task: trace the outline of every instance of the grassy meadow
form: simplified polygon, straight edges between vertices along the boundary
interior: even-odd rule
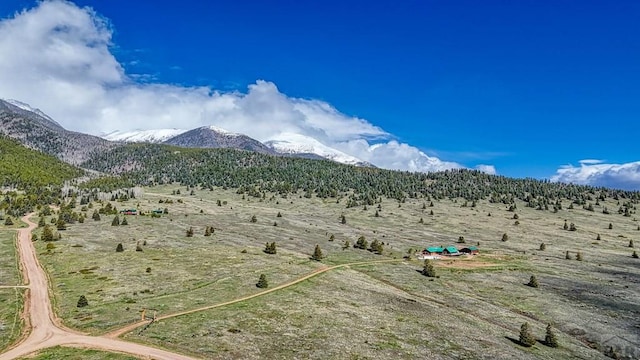
[[[100,221],[91,220],[91,213],[101,204],[93,203],[83,224],[71,224],[51,250],[41,241],[36,242],[40,260],[51,276],[56,309],[67,326],[98,335],[139,320],[143,309],[159,316],[223,302],[262,291],[255,286],[260,274],[266,274],[270,287],[291,281],[324,266],[387,259],[398,262],[353,266],[333,270],[291,287],[236,304],[164,320],[125,335],[126,339],[158,345],[203,358],[251,359],[266,358],[356,359],[421,358],[548,359],[567,358],[600,359],[611,346],[622,356],[639,357],[640,261],[631,257],[630,239],[640,245],[637,215],[603,214],[603,208],[618,209],[617,200],[607,199],[590,212],[581,208],[568,209],[568,200],[557,213],[529,208],[519,201],[515,211],[508,211],[505,205],[479,201],[474,208],[460,199],[435,201],[409,199],[405,202],[383,199],[379,206],[345,208],[345,200],[268,195],[261,199],[223,189],[191,191],[177,185],[145,188],[143,196],[124,202],[111,202],[119,209],[135,207],[144,211],[168,208],[167,216],[127,216],[128,226],[111,226],[114,215],[102,215]],[[422,261],[417,260],[413,251],[439,245],[479,246],[480,255],[435,260],[436,279],[421,275]],[[539,343],[529,349],[516,344],[521,323],[528,321],[537,339],[544,339],[546,324],[553,325],[561,347],[552,348]],[[360,236],[385,243],[382,255],[352,247]],[[326,257],[320,262],[309,259],[317,243]],[[277,254],[264,254],[265,242],[277,243]],[[87,296],[89,307],[75,307],[80,294]],[[538,278],[539,288],[525,286],[532,274]],[[216,229],[210,237],[203,236],[207,225]],[[564,230],[564,222],[575,224],[576,231]],[[115,252],[118,243],[123,243],[124,252]],[[185,236],[189,227],[194,229],[194,237]]]
[[[46,349],[37,353],[21,359],[22,360],[56,360],[60,359],[71,360],[134,360],[139,358],[127,355],[86,349],[80,349],[64,347],[56,347],[52,348]]]
[[[0,288],[0,350],[6,348],[16,340],[20,335],[23,323],[21,317],[23,302],[23,294],[24,290],[19,288]],[[20,285],[21,282],[16,255],[15,241],[16,237],[16,232],[12,230],[8,230],[4,227],[0,231],[0,286],[7,286]]]

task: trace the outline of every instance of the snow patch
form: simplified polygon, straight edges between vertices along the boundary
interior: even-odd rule
[[[325,145],[319,141],[311,137],[299,134],[291,133],[282,133],[265,142],[266,145],[278,152],[286,154],[314,154],[328,159],[334,161],[346,164],[355,165],[359,165],[367,163],[362,160],[338,150]]]
[[[110,141],[131,142],[139,142],[160,143],[188,131],[181,129],[156,129],[154,130],[138,130],[122,132],[120,131],[116,131],[100,136],[103,138]]]
[[[28,111],[34,113],[55,124],[59,126],[61,125],[57,123],[57,122],[50,117],[39,109],[31,107],[30,105],[17,100],[11,99],[1,99],[8,103],[23,110]]]

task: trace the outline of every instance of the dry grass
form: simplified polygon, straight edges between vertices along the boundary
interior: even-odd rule
[[[631,258],[630,238],[640,245],[638,222],[633,217],[601,214],[602,206],[617,210],[615,200],[604,201],[594,212],[578,209],[557,212],[537,211],[518,202],[519,225],[514,225],[513,214],[502,205],[479,201],[477,208],[461,207],[461,201],[444,200],[422,210],[423,200],[384,201],[375,218],[376,207],[345,209],[344,202],[300,197],[256,199],[221,190],[197,190],[195,196],[170,194],[179,186],[149,188],[144,198],[117,205],[121,208],[137,205],[146,210],[168,206],[170,214],[160,219],[128,216],[129,226],[110,227],[112,217],[70,226],[52,254],[47,254],[40,242],[41,260],[52,275],[58,310],[67,325],[96,333],[136,320],[142,308],[156,309],[160,315],[224,301],[259,291],[254,285],[260,273],[266,273],[272,286],[306,274],[322,264],[307,259],[318,243],[326,256],[325,265],[405,256],[409,248],[454,244],[463,235],[467,245],[480,244],[481,256],[436,260],[437,280],[420,276],[421,261],[342,269],[266,296],[238,304],[155,323],[144,332],[127,335],[139,341],[158,343],[207,358],[515,358],[601,358],[603,349],[612,345],[628,356],[636,356],[640,344],[637,317],[640,312],[640,261]],[[516,338],[522,322],[529,321],[537,337],[542,339],[547,322],[557,328],[562,347],[554,350],[539,344],[527,350],[507,339]],[[342,246],[345,239],[353,244],[360,235],[386,243],[383,256]],[[268,255],[261,252],[266,241],[278,243],[278,255]],[[74,306],[80,294],[87,294],[90,306],[80,311]],[[536,274],[541,287],[536,289],[525,286],[531,274]],[[583,261],[565,259],[565,251],[582,253]],[[577,225],[578,231],[563,231],[564,219]],[[203,237],[205,226],[215,226],[213,237]],[[134,251],[136,242],[147,240],[143,253]],[[196,236],[187,239],[184,231],[193,226]],[[126,252],[115,253],[117,242],[123,242]],[[173,205],[158,204],[158,199],[173,199]],[[507,242],[500,241],[504,232],[510,236]],[[344,213],[348,224],[339,223]],[[543,241],[547,250],[538,250]],[[228,202],[217,207],[217,200]],[[258,222],[249,222],[254,214]],[[336,241],[327,241],[332,233]]]
[[[0,288],[0,350],[4,349],[14,342],[20,335],[23,324],[20,315],[22,311],[24,290],[15,288]],[[0,231],[0,286],[5,285],[10,286],[15,285],[19,285],[21,281],[16,259],[15,239],[16,235],[15,231],[6,231]]]
[[[56,360],[60,359],[71,360],[134,360],[138,358],[127,355],[93,350],[62,347],[55,347],[53,348],[46,349],[40,352],[21,359],[22,360]]]

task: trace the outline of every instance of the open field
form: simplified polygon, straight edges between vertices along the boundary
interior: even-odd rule
[[[21,280],[16,260],[15,245],[15,231],[3,230],[0,232],[0,350],[5,348],[19,337],[23,324],[20,315],[22,311],[24,290],[19,288],[1,288],[3,286],[21,285]]]
[[[602,358],[603,351],[613,345],[621,355],[639,356],[640,260],[631,258],[630,239],[640,245],[640,232],[634,215],[602,214],[602,206],[617,210],[616,200],[603,201],[592,213],[580,207],[568,211],[568,200],[558,213],[528,208],[519,201],[515,212],[506,211],[505,205],[479,201],[476,207],[462,207],[463,199],[435,201],[433,208],[423,199],[409,199],[404,203],[386,199],[376,206],[345,208],[344,202],[294,196],[285,199],[267,194],[263,200],[219,189],[212,191],[196,189],[193,196],[184,187],[166,186],[145,189],[145,196],[115,205],[119,208],[137,207],[147,210],[166,207],[170,213],[159,218],[127,216],[128,226],[111,226],[112,215],[93,222],[90,208],[84,224],[72,224],[50,252],[41,241],[36,243],[41,261],[51,275],[57,310],[67,326],[98,334],[138,320],[142,309],[162,315],[227,301],[260,291],[255,285],[260,274],[266,274],[271,287],[298,278],[322,266],[359,261],[401,258],[411,249],[454,244],[463,235],[467,245],[479,245],[481,255],[435,261],[439,278],[429,279],[418,273],[423,264],[417,260],[334,270],[297,285],[252,300],[154,323],[141,333],[139,328],[124,338],[153,343],[205,358],[413,358],[425,356],[436,358]],[[542,339],[547,322],[555,327],[562,347],[554,349],[538,344],[528,349],[515,344],[521,323],[529,321],[537,338]],[[345,239],[353,245],[360,236],[385,242],[383,256],[352,248],[342,249]],[[320,263],[308,259],[317,243],[327,257]],[[276,255],[263,254],[264,242],[275,242],[279,248]],[[90,306],[78,310],[75,303],[80,295],[86,295]],[[532,273],[538,278],[540,288],[525,287]],[[576,232],[563,230],[564,220],[577,226]],[[203,236],[206,225],[216,228],[211,238]],[[117,243],[123,243],[125,252],[115,253]],[[184,236],[190,226],[195,230],[193,238]],[[143,252],[134,251],[139,241]],[[574,260],[578,251],[584,260]],[[183,195],[172,194],[179,188]],[[501,241],[504,232],[509,241]],[[543,242],[547,250],[538,250]],[[568,250],[572,259],[564,259]]]
[[[52,348],[49,348],[31,356],[20,359],[28,360],[56,360],[60,359],[71,360],[135,360],[139,358],[121,354],[84,349],[80,349],[64,347],[56,347]]]

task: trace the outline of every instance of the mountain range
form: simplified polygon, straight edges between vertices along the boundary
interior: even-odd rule
[[[26,146],[55,156],[66,162],[77,165],[85,161],[95,154],[128,143],[147,143],[164,144],[188,148],[230,148],[250,151],[272,155],[324,159],[346,164],[360,166],[374,166],[369,163],[330,147],[311,137],[293,133],[283,133],[263,143],[244,134],[234,133],[212,125],[189,130],[179,129],[138,130],[125,132],[115,131],[99,137],[67,130],[50,117],[38,109],[19,101],[0,99],[0,132],[19,141]]]

